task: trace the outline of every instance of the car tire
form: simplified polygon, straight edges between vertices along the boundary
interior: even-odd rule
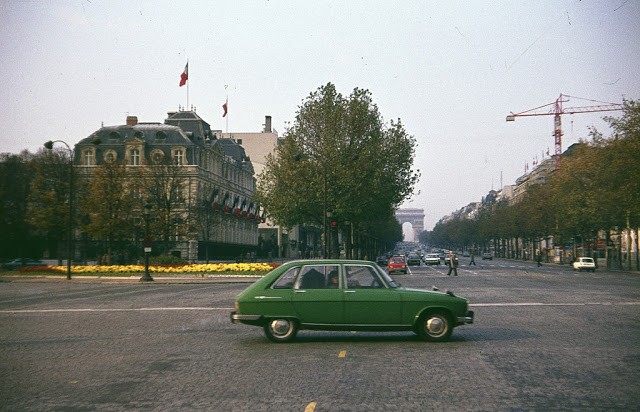
[[[449,340],[453,330],[453,324],[449,315],[438,311],[434,312],[428,312],[420,316],[417,327],[417,333],[423,340],[434,342],[443,342]]]
[[[264,333],[270,341],[277,343],[283,343],[292,341],[296,336],[298,329],[297,322],[292,319],[281,318],[279,319],[268,319],[264,326]]]

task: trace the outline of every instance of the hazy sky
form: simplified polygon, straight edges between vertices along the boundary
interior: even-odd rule
[[[45,141],[59,139],[73,145],[104,125],[124,124],[126,115],[135,115],[143,122],[163,122],[167,113],[187,104],[187,87],[178,87],[180,75],[189,59],[189,103],[215,129],[227,129],[221,106],[229,95],[229,132],[261,131],[265,115],[272,115],[274,127],[281,135],[308,94],[330,81],[346,96],[356,87],[369,89],[385,120],[400,118],[406,129],[418,142],[415,166],[422,174],[416,195],[403,206],[424,208],[428,230],[443,216],[481,198],[501,184],[513,184],[524,172],[524,165],[554,150],[553,116],[529,117],[506,123],[504,116],[553,102],[561,93],[608,103],[640,98],[640,0],[434,1],[233,1],[0,0],[0,152],[18,153],[25,148],[35,153]],[[602,117],[613,112],[563,115],[563,150],[588,134],[588,125],[609,134]],[[590,105],[588,101],[572,99],[565,107]]]

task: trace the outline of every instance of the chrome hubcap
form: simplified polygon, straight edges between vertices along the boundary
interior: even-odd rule
[[[271,322],[271,328],[274,334],[281,335],[286,335],[290,329],[290,323],[289,321],[280,319],[281,320],[276,320]]]
[[[436,335],[442,333],[445,325],[444,324],[443,320],[439,318],[431,318],[427,320],[426,325],[427,330],[429,334]]]

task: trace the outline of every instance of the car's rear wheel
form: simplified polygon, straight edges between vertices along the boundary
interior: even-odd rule
[[[267,338],[273,342],[279,343],[288,342],[294,339],[297,333],[298,329],[296,321],[291,319],[268,319],[266,324],[264,326],[264,331]]]
[[[441,312],[428,312],[419,317],[417,332],[421,338],[428,341],[437,342],[447,341],[451,336],[453,329],[453,325],[449,315]]]

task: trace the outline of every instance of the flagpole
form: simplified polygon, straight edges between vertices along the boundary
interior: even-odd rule
[[[189,82],[190,84],[188,77],[187,80],[186,84],[187,88],[187,110],[190,110],[189,105]],[[187,67],[188,65],[188,60],[187,62]]]
[[[226,116],[226,130],[227,138],[231,137],[229,135],[229,118],[228,109],[227,107],[227,112],[225,118]],[[228,93],[226,97],[226,103],[228,108]]]

